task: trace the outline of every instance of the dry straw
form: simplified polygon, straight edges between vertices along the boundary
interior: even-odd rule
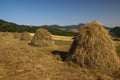
[[[2,36],[4,37],[9,36],[12,34],[9,32],[2,32]]]
[[[113,70],[114,70],[118,69],[120,64],[119,59],[115,51],[115,48],[110,36],[108,32],[102,25],[97,22],[90,22],[92,23],[88,23],[84,25],[84,26],[80,28],[79,33],[79,34],[75,37],[70,49],[69,52],[67,60],[71,60],[76,63],[83,67],[92,68],[102,70],[106,70],[110,72]]]
[[[29,32],[23,32],[20,37],[20,40],[26,40],[24,41],[31,40],[31,36],[30,36]]]
[[[10,37],[14,37],[13,36],[11,32],[1,32],[1,35],[0,36],[2,36],[2,38],[7,39],[12,38]]]
[[[44,47],[51,47],[55,45],[51,35],[51,33],[50,33],[46,30],[42,28],[41,28],[37,30],[36,29],[35,35],[34,35],[32,40],[31,41],[31,45],[35,46]]]
[[[16,32],[15,32],[13,36],[15,40],[16,39],[19,39],[20,37],[20,33]]]

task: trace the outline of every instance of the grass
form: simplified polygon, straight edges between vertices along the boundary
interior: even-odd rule
[[[116,40],[114,40],[114,42],[116,49],[117,54],[120,58],[120,41]]]
[[[84,68],[78,66],[73,63],[68,63],[59,59],[58,58],[62,58],[63,55],[67,53],[70,47],[71,43],[71,41],[67,41],[55,40],[55,43],[57,47],[55,50],[53,50],[49,48],[44,48],[36,47],[28,45],[28,43],[31,41],[22,41],[18,39],[14,39],[13,33],[8,34],[10,35],[3,36],[2,32],[1,34],[0,32],[0,40],[1,38],[0,45],[0,80],[113,80],[111,79],[119,80],[120,78],[118,77],[111,76],[102,72],[95,70],[91,70]],[[56,57],[57,54],[57,58]]]
[[[54,40],[58,40],[62,41],[60,40],[65,41],[73,41],[72,37],[73,39],[73,37],[68,36],[64,36],[52,35],[52,37]],[[34,36],[34,33],[30,33],[31,36]]]
[[[120,56],[120,46],[119,46],[117,47],[116,47],[119,58]]]

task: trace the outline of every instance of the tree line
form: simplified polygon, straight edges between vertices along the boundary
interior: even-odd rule
[[[37,30],[35,29],[37,29],[42,27],[46,29],[51,33],[54,35],[70,36],[75,36],[77,33],[69,31],[68,29],[71,28],[75,28],[73,27],[78,28],[80,28],[77,26],[81,26],[85,24],[72,25],[65,27],[67,26],[62,26],[62,27],[57,25],[53,25],[49,26],[48,25],[40,26],[32,26],[24,25],[20,25],[13,23],[2,20],[0,20],[0,31],[3,32],[24,32],[25,31],[33,33]],[[120,26],[117,26],[113,28],[104,27],[109,30],[110,34],[115,37],[119,37],[120,39]],[[58,28],[64,28],[67,30],[62,30]]]
[[[58,35],[67,36],[74,36],[77,34],[75,32],[65,31],[66,30],[61,30],[54,26],[55,27],[44,25],[46,26],[34,26],[22,25],[18,25],[14,23],[7,22],[3,20],[0,20],[0,31],[3,32],[24,32],[25,31],[33,33],[37,30],[35,29],[41,28],[41,27],[46,29],[51,33],[54,35]]]

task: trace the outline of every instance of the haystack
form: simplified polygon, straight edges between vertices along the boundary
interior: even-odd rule
[[[12,34],[9,32],[2,32],[2,36],[7,37],[5,36],[10,36]]]
[[[108,32],[102,25],[97,22],[90,22],[92,23],[87,23],[87,24],[80,28],[79,33],[74,39],[74,40],[69,51],[67,60],[68,60],[72,61],[71,60],[76,63],[83,67],[91,68],[101,70],[105,70],[109,71],[114,70],[119,68],[120,64],[119,58],[118,57],[115,51],[115,48],[110,36]]]
[[[9,39],[13,37],[12,33],[10,32],[1,32],[0,36],[2,36],[2,38],[7,39]]]
[[[50,33],[46,30],[42,28],[38,29],[35,33],[35,35],[34,35],[32,40],[31,41],[31,45],[35,46],[44,47],[51,47],[55,45],[51,35],[51,33]]]
[[[29,33],[30,32],[23,32],[20,37],[20,40],[25,40],[26,41],[31,39],[31,37]]]
[[[19,39],[20,37],[20,33],[16,32],[15,32],[13,36],[14,39]]]

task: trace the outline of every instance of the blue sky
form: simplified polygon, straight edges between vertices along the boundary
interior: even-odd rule
[[[32,25],[51,25],[55,24],[62,25],[71,25],[75,24],[84,23],[96,20],[100,22],[106,26],[111,27],[116,26],[120,26],[120,0],[0,0],[0,19],[1,19],[19,24]]]

